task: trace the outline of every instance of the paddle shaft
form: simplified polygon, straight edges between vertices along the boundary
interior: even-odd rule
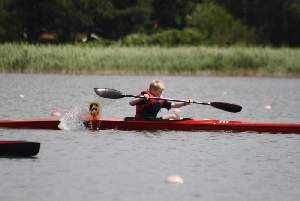
[[[210,105],[210,103],[204,102],[191,101],[191,102],[187,100],[181,100],[168,98],[154,97],[149,97],[149,99],[163,100],[175,102],[191,103],[195,104]],[[125,97],[141,98],[145,98],[144,96],[130,95],[122,95]]]

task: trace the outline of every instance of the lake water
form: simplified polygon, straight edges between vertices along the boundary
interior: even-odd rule
[[[34,158],[0,158],[0,200],[11,201],[21,200],[40,201],[66,200],[79,201],[85,200],[126,201],[197,201],[230,201],[234,200],[265,201],[294,201],[300,198],[300,135],[280,135],[247,133],[199,132],[134,132],[109,130],[103,131],[90,131],[78,128],[69,130],[50,130],[0,129],[0,140],[26,140],[42,142],[40,153]],[[122,117],[134,115],[135,109],[128,105],[128,99],[106,100],[95,97],[93,87],[103,87],[114,88],[134,95],[148,87],[148,83],[154,79],[163,79],[166,85],[165,97],[180,99],[191,98],[198,101],[223,101],[243,105],[243,111],[235,114],[216,109],[209,106],[193,105],[182,108],[181,115],[187,117],[232,120],[286,122],[300,123],[300,79],[268,78],[216,77],[133,76],[85,76],[0,74],[0,119],[16,119],[32,117],[49,117],[52,111],[71,114],[84,110],[91,101],[101,101],[103,108],[103,116],[113,116]],[[184,184],[170,184],[165,182],[167,176],[176,174],[184,179]]]

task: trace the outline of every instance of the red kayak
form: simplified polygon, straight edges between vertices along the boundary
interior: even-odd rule
[[[210,131],[247,132],[269,133],[296,134],[300,134],[300,123],[281,123],[259,122],[225,121],[227,120],[202,120],[192,119],[188,118],[180,120],[138,120],[131,118],[104,118],[98,121],[84,121],[85,126],[90,129],[100,130],[109,129],[124,130],[147,131],[163,130],[176,131]],[[56,118],[38,118],[40,119],[18,120],[0,120],[0,127],[11,128],[43,129],[59,129],[60,120]]]
[[[59,130],[58,124],[59,126],[60,120],[57,118],[36,118],[34,119],[15,120],[0,120],[0,129],[1,127],[8,128],[18,128],[37,129],[54,129]]]
[[[24,141],[18,141],[4,140],[0,140],[0,156],[17,157],[29,157],[37,155],[39,152],[40,147],[40,143],[36,142]]]

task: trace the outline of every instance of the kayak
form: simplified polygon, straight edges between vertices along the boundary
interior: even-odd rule
[[[291,133],[300,134],[300,124],[273,123],[259,122],[245,122],[237,121],[215,120],[200,120],[187,118],[180,120],[136,120],[132,118],[127,119],[109,119],[97,121],[86,121],[84,125],[88,128],[101,130],[104,129],[130,130],[143,130],[147,131],[160,130],[188,131],[218,131],[241,132],[252,131],[262,133],[260,132],[277,133]]]
[[[0,156],[17,157],[29,157],[37,155],[39,152],[40,147],[40,143],[36,142],[24,141],[0,140]]]
[[[0,120],[0,129],[1,127],[6,128],[17,128],[36,129],[54,129],[59,130],[58,124],[59,126],[60,120],[57,118],[36,118],[34,119],[15,120]]]
[[[186,118],[179,120],[163,120],[159,119],[155,120],[140,120],[128,117],[126,118],[102,118],[101,120],[87,121],[83,121],[83,125],[88,129],[99,130],[111,129],[122,130],[145,131],[154,131],[158,130],[175,131],[210,131],[217,132],[215,131],[242,132],[273,133],[292,134],[300,134],[300,123],[282,123],[260,122],[250,122],[236,121],[218,120],[204,119],[200,120],[188,118]],[[0,120],[0,127],[11,128],[43,129],[53,129],[58,130],[59,128],[60,120],[57,118],[38,118],[40,119],[18,120]]]

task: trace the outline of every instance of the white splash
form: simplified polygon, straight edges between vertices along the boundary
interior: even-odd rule
[[[83,110],[77,107],[76,107],[71,111],[67,112],[60,120],[60,123],[58,127],[63,130],[76,130],[83,129],[84,127],[82,120],[80,118],[84,112]]]

